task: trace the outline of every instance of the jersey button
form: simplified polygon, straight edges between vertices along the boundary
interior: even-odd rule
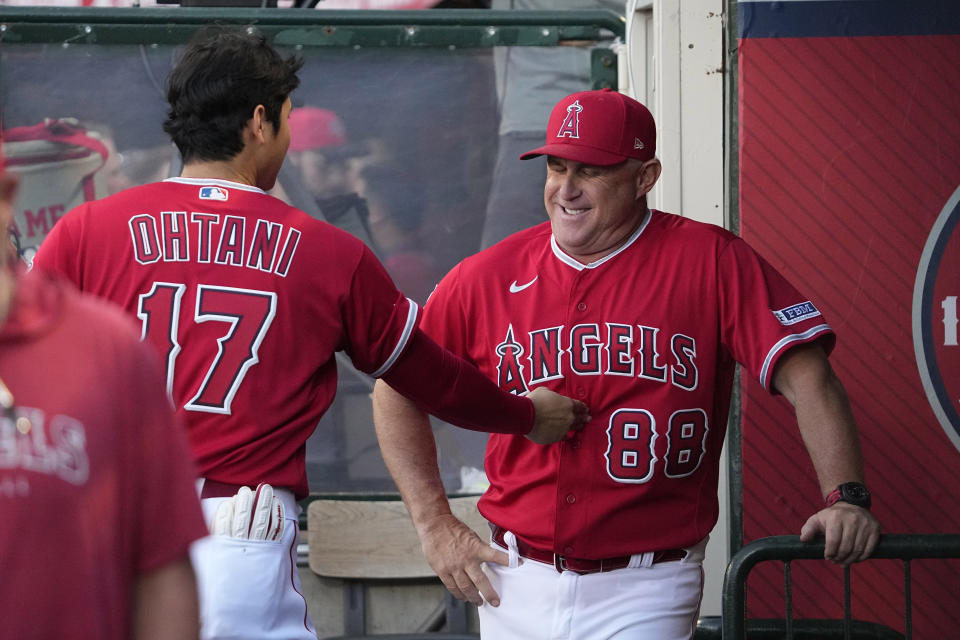
[[[574,550],[572,546],[567,546],[565,547],[564,548],[564,553],[568,555],[571,554]]]
[[[577,309],[581,312],[583,312],[587,310],[587,304],[583,302],[581,302],[577,305]]]
[[[578,387],[575,389],[575,393],[578,398],[584,398],[586,395],[586,391],[584,387]]]
[[[572,504],[576,502],[576,497],[575,495],[571,493],[566,496],[566,501],[568,504]]]

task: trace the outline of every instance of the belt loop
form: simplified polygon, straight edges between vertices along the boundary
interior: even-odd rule
[[[562,573],[567,570],[565,559],[562,555],[554,553],[554,567],[558,573]]]
[[[509,568],[517,568],[520,563],[516,537],[512,531],[506,531],[504,535],[504,541],[507,547],[509,562]]]
[[[641,556],[641,561],[639,566],[644,568],[648,568],[652,566],[654,561],[655,552],[644,552]]]

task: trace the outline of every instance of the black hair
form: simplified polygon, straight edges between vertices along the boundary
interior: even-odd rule
[[[228,160],[243,150],[242,130],[257,106],[263,104],[267,118],[278,130],[284,102],[299,84],[298,72],[304,61],[298,56],[283,57],[267,40],[265,36],[249,28],[216,26],[201,29],[187,45],[168,77],[167,84],[168,115],[162,127],[178,148],[184,162]]]

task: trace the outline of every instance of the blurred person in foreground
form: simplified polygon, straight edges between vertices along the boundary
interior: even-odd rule
[[[141,342],[132,322],[111,304],[80,294],[64,280],[40,273],[25,274],[15,246],[5,238],[0,243],[0,565],[4,574],[0,593],[0,616],[3,638],[96,638],[100,640],[180,640],[199,637],[197,587],[189,556],[190,544],[207,534],[194,486],[195,473],[184,432],[164,393],[159,363],[153,351]],[[5,170],[0,153],[0,230],[11,226],[17,178]]]

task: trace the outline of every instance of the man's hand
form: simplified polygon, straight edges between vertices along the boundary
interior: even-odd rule
[[[880,526],[878,521],[869,510],[842,502],[838,502],[834,505],[824,509],[811,516],[802,527],[800,537],[803,542],[812,541],[819,533],[826,536],[824,559],[844,566],[867,559],[871,555],[879,540]]]
[[[552,444],[565,438],[571,430],[581,430],[591,418],[588,408],[584,403],[553,392],[543,387],[538,387],[526,396],[533,402],[535,409],[535,419],[533,429],[525,436],[536,444]]]
[[[482,568],[482,563],[487,562],[508,566],[509,560],[507,553],[493,549],[478,537],[473,530],[450,513],[436,518],[419,532],[424,555],[432,568],[453,596],[479,606],[485,601],[493,606],[500,606],[499,596],[492,586]]]

